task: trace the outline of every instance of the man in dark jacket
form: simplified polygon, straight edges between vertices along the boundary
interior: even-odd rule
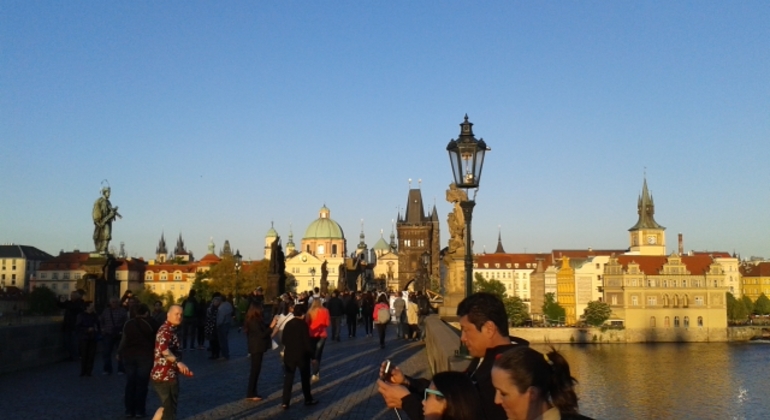
[[[198,312],[198,301],[196,298],[196,290],[190,290],[189,295],[182,304],[183,311],[182,328],[181,341],[182,339],[182,350],[188,349],[188,341],[189,343],[189,348],[193,351],[196,347],[196,336],[198,328],[198,320],[197,316]]]
[[[476,293],[464,299],[457,308],[457,315],[460,319],[461,333],[461,340],[473,358],[465,372],[473,382],[482,402],[483,413],[478,418],[493,420],[506,420],[507,416],[502,408],[494,402],[495,392],[491,379],[491,372],[496,356],[518,345],[529,345],[526,340],[508,336],[508,319],[503,303],[497,296],[487,293]],[[408,415],[411,420],[419,420],[424,418],[422,410],[422,401],[425,389],[429,386],[431,380],[406,377],[397,367],[392,369],[391,382],[378,380],[378,389],[384,399],[387,406],[393,408],[402,408]]]
[[[282,341],[285,346],[283,362],[284,364],[284,383],[282,399],[282,407],[288,410],[291,397],[291,392],[295,375],[295,371],[299,368],[302,388],[305,400],[305,405],[315,405],[319,401],[313,399],[310,387],[310,361],[314,351],[310,340],[309,327],[305,320],[305,316],[306,310],[303,304],[294,306],[294,318],[287,322],[283,330]]]
[[[125,413],[127,417],[146,417],[146,401],[151,370],[153,365],[155,337],[158,327],[153,318],[149,316],[149,307],[145,304],[139,304],[135,309],[135,317],[127,321],[123,329],[122,339],[118,348],[118,356],[123,363],[126,372],[125,401]]]
[[[65,345],[69,353],[69,360],[76,360],[79,358],[78,343],[78,337],[76,325],[77,317],[86,310],[86,305],[82,298],[82,295],[77,290],[70,293],[70,300],[61,302],[58,302],[58,306],[64,309],[64,318],[62,328],[65,338]]]
[[[332,334],[332,340],[340,341],[340,327],[342,318],[345,314],[345,307],[338,290],[335,290],[332,294],[332,296],[328,303],[328,308],[331,320]]]

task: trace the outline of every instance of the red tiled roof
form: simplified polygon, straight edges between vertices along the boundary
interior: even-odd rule
[[[69,252],[65,253],[62,253],[47,261],[41,263],[39,270],[73,269],[77,269],[89,258],[90,254],[82,252]]]
[[[641,271],[648,275],[656,275],[660,273],[663,267],[668,261],[668,256],[652,256],[630,255],[622,255],[618,257],[618,262],[622,265],[624,269],[627,269],[629,263],[636,262],[639,266]],[[682,256],[681,258],[688,271],[693,275],[701,275],[705,273],[713,262],[712,258],[708,255],[695,255],[691,256]]]
[[[221,258],[217,256],[214,254],[207,254],[198,262],[202,263],[206,263],[202,265],[210,265],[214,263],[217,263],[221,261]]]
[[[751,264],[741,265],[740,270],[743,277],[770,277],[770,262],[761,262],[755,265]]]
[[[581,250],[573,249],[568,249],[560,250],[556,249],[551,252],[551,254],[554,259],[558,259],[562,257],[569,257],[570,259],[577,258],[586,258],[594,256],[603,256],[620,255],[625,253],[629,250],[626,249],[618,250],[585,249]]]

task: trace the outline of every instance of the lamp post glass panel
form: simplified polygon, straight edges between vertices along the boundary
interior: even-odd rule
[[[468,190],[478,190],[486,151],[490,150],[482,138],[476,139],[472,130],[473,124],[469,122],[467,113],[464,118],[464,122],[460,124],[461,130],[458,139],[450,140],[447,149],[456,187]],[[473,262],[471,230],[472,212],[475,205],[475,192],[473,198],[468,194],[469,199],[460,203],[466,223],[465,236],[465,254],[466,296],[473,294],[473,285],[472,266]]]
[[[234,288],[234,299],[238,300],[237,299],[238,295],[238,289],[237,291],[239,277],[239,273],[241,268],[242,262],[242,257],[238,250],[237,250],[235,255],[233,256],[234,260],[234,265],[236,273]]]

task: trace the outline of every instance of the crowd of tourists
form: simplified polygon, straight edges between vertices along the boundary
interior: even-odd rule
[[[97,314],[93,303],[84,302],[80,293],[73,292],[70,300],[59,303],[65,309],[64,330],[71,358],[80,360],[80,376],[91,376],[99,346],[102,358],[102,373],[109,376],[115,370],[126,377],[124,401],[126,417],[147,417],[146,400],[150,383],[162,403],[153,419],[176,419],[180,375],[194,376],[182,359],[187,351],[208,350],[213,361],[230,359],[229,334],[234,325],[245,334],[250,365],[245,398],[254,402],[262,401],[258,385],[264,354],[273,348],[280,352],[284,378],[281,407],[289,410],[292,388],[298,370],[305,406],[318,404],[311,391],[311,384],[320,381],[323,352],[327,340],[340,342],[346,328],[348,340],[355,339],[357,331],[362,327],[366,337],[372,337],[376,328],[381,349],[385,347],[388,327],[395,328],[395,339],[420,340],[425,336],[424,319],[432,311],[427,296],[418,293],[334,292],[326,296],[317,289],[299,294],[288,292],[273,302],[273,317],[265,314],[265,300],[260,287],[247,297],[248,306],[240,319],[232,299],[215,292],[208,301],[199,298],[194,290],[178,305],[166,309],[157,301],[151,309],[128,292],[120,299],[113,298],[101,313]],[[398,367],[383,363],[377,385],[387,407],[398,409],[410,419],[505,419],[528,420],[587,419],[579,413],[574,379],[566,360],[555,349],[543,354],[530,348],[525,340],[508,336],[508,320],[504,305],[497,296],[477,292],[463,300],[457,310],[461,331],[461,341],[473,358],[465,372],[441,372],[428,379],[407,377]]]

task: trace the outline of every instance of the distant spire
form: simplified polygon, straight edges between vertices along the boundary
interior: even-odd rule
[[[498,226],[498,240],[497,247],[495,251],[495,254],[504,254],[505,252],[503,248],[502,242],[501,239],[501,228],[502,227]]]
[[[208,246],[208,253],[211,254],[215,254],[215,246],[214,242],[213,237],[210,237],[210,240]]]
[[[360,240],[359,244],[358,245],[358,249],[366,249],[365,239],[364,228],[364,219],[361,219],[361,231],[359,236]]]
[[[162,234],[158,245],[156,248],[156,254],[160,255],[161,254],[168,254],[167,250],[164,236],[164,232],[162,230]]]
[[[654,220],[654,201],[649,191],[645,176],[643,184],[642,192],[638,199],[637,205],[639,218],[637,222],[629,231],[635,231],[643,229],[666,229]]]

